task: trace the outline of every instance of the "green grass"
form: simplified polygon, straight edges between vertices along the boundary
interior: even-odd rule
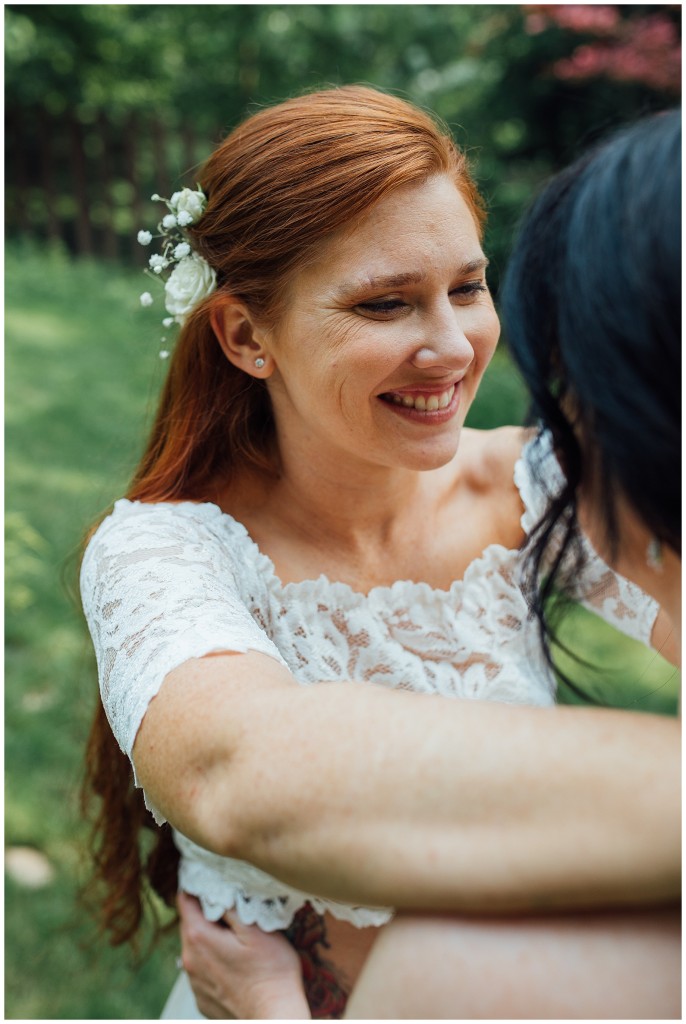
[[[33,846],[47,856],[55,871],[54,883],[35,891],[8,881],[6,888],[6,1016],[10,1019],[128,1019],[157,1017],[175,974],[176,939],[166,939],[154,954],[136,967],[126,949],[112,950],[96,936],[95,927],[80,907],[76,896],[85,876],[84,848],[85,828],[79,817],[77,799],[85,740],[97,690],[94,662],[76,596],[78,556],[84,531],[125,487],[137,459],[162,377],[163,366],[157,358],[161,305],[142,310],[137,298],[146,285],[140,273],[96,264],[72,262],[55,252],[11,245],[6,255],[6,488],[6,843]],[[600,671],[579,670],[584,685],[604,679],[604,698],[634,707],[674,712],[677,683],[672,670],[651,653],[625,640],[583,612],[568,621],[568,631]],[[486,427],[520,421],[526,405],[523,392],[504,351],[497,354],[469,419],[472,425]]]
[[[136,967],[127,949],[113,950],[97,937],[94,924],[79,905],[77,895],[87,873],[84,857],[85,830],[77,812],[84,743],[96,698],[97,684],[89,639],[81,620],[76,589],[79,550],[85,530],[124,487],[134,465],[161,376],[157,350],[159,310],[142,310],[136,299],[144,285],[140,273],[82,263],[74,264],[57,254],[12,246],[6,254],[6,496],[6,845],[28,845],[46,854],[55,871],[55,882],[37,891],[6,881],[6,1014],[7,1018],[88,1019],[157,1018],[175,975],[176,941],[166,939],[152,956]]]

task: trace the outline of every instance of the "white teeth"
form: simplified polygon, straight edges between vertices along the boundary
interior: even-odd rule
[[[387,397],[391,399],[394,404],[409,408],[413,408],[419,411],[435,411],[447,408],[452,400],[455,392],[455,385],[451,385],[448,389],[440,394],[422,395],[399,394],[391,392]]]
[[[454,385],[441,395],[439,399],[438,408],[441,409],[446,408],[450,403],[454,394],[455,387]]]

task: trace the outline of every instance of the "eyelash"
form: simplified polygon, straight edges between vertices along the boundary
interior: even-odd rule
[[[358,303],[358,308],[377,314],[391,314],[399,309],[409,304],[400,299],[391,299],[383,301],[375,302]],[[468,298],[487,291],[486,285],[481,282],[471,282],[453,290],[450,294],[456,294]]]

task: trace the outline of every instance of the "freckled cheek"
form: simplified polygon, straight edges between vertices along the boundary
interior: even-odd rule
[[[492,309],[476,320],[471,330],[466,332],[474,351],[475,369],[483,372],[487,366],[495,350],[500,334],[500,323],[496,311]]]
[[[356,318],[338,324],[327,332],[327,350],[326,367],[321,366],[327,381],[326,390],[334,409],[338,409],[348,425],[358,427],[368,405],[370,392],[397,366],[398,358],[394,353],[393,339],[389,337],[388,325],[384,324],[385,331],[379,330],[378,325],[371,325]]]

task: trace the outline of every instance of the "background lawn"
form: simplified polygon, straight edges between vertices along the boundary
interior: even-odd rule
[[[112,950],[99,937],[76,897],[87,870],[84,854],[85,829],[77,811],[83,747],[98,688],[93,660],[76,593],[79,552],[85,529],[122,493],[137,458],[165,368],[158,358],[160,306],[144,310],[137,303],[145,282],[139,273],[90,262],[73,262],[61,253],[11,244],[6,257],[7,394],[6,743],[6,841],[8,848],[29,847],[43,855],[53,878],[34,888],[9,876],[6,891],[6,1016],[10,1018],[156,1018],[175,974],[176,940],[171,935],[137,967],[126,950]],[[622,639],[592,617],[582,614],[571,618],[566,631],[600,669],[592,677],[583,669],[584,682],[605,679],[604,697],[619,704],[673,713],[678,684],[674,670],[648,651]],[[504,349],[497,353],[469,422],[484,427],[521,420],[526,402]]]

